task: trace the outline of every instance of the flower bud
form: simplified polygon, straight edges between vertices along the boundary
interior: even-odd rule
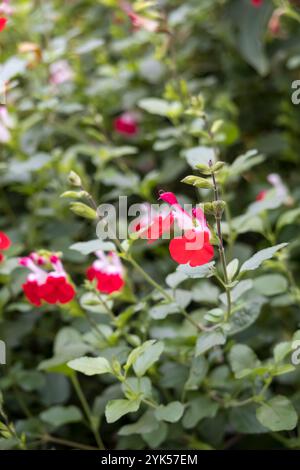
[[[78,174],[73,171],[71,171],[68,176],[68,180],[71,185],[79,187],[82,186],[81,178],[80,178]]]
[[[190,175],[186,177],[180,182],[182,182],[186,184],[192,185],[199,188],[207,189],[211,189],[213,188],[213,184],[208,180],[204,178],[199,177],[192,175]]]
[[[212,201],[213,210],[215,215],[220,218],[221,217],[223,212],[226,205],[226,202],[222,200]]]
[[[80,202],[75,202],[70,205],[70,209],[77,215],[88,219],[95,220],[97,219],[97,214],[95,210],[85,204],[84,204]]]

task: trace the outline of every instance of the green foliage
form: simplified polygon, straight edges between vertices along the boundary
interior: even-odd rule
[[[129,19],[116,0],[94,1],[88,0],[31,2],[24,0],[15,9],[1,35],[0,191],[0,229],[13,240],[8,250],[0,250],[0,340],[6,341],[7,365],[0,364],[0,449],[39,449],[72,447],[105,448],[197,449],[300,448],[299,359],[300,252],[299,129],[300,107],[291,102],[292,84],[299,74],[300,11],[295,2],[264,1],[260,8],[254,8],[249,0],[167,0],[163,2],[130,2],[137,13],[159,23],[159,30],[133,29]],[[106,220],[97,210],[98,205],[110,203],[117,209],[119,196],[127,196],[127,203],[156,203],[161,189],[175,193],[180,203],[197,204],[205,212],[215,256],[209,263],[194,267],[189,264],[176,265],[169,255],[167,239],[150,245],[133,232],[120,241],[97,239],[96,224],[106,227]],[[29,272],[17,260],[34,251],[48,259],[51,252],[62,256],[69,283],[77,290],[72,302],[36,305],[27,302],[22,287]],[[124,271],[125,288],[111,294],[97,291],[97,281],[87,282],[86,273],[98,250],[120,257]],[[129,111],[136,121],[138,130],[130,135],[118,132],[115,119]],[[271,22],[280,4],[279,32],[273,31]],[[52,70],[63,65],[66,80]],[[116,228],[123,229],[126,223],[120,215]],[[280,177],[280,184],[274,184],[274,174]]]

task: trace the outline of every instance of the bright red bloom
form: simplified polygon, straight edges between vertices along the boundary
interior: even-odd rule
[[[75,291],[73,287],[68,281],[66,273],[60,260],[56,255],[51,256],[49,261],[35,253],[32,254],[20,260],[20,264],[30,270],[31,272],[28,276],[26,281],[22,286],[25,295],[30,302],[38,307],[44,301],[50,304],[54,304],[59,303],[64,304],[69,302],[75,297]],[[48,272],[40,267],[48,262],[53,266],[53,271]]]
[[[27,298],[32,304],[37,306],[41,306],[41,294],[40,287],[36,279],[31,281],[29,278],[22,286],[24,292]]]
[[[0,250],[7,250],[11,245],[11,241],[10,239],[4,232],[0,231]],[[4,256],[0,251],[0,262],[2,262],[4,258]]]
[[[138,130],[138,125],[136,120],[133,114],[128,112],[125,112],[114,120],[114,127],[115,131],[121,134],[128,136],[133,136],[137,134]]]
[[[260,201],[264,200],[267,194],[267,190],[263,190],[259,192],[256,197],[256,201]]]
[[[4,30],[5,27],[8,20],[6,20],[8,19],[4,17],[0,17],[0,33],[3,29]]]
[[[258,7],[262,6],[263,2],[263,0],[251,0],[251,2],[252,6],[257,7]]]
[[[120,259],[115,252],[111,252],[106,255],[103,251],[98,251],[95,253],[98,258],[87,270],[87,273],[86,273],[88,280],[93,281],[95,278],[97,281],[97,289],[101,292],[105,294],[110,294],[119,291],[123,288],[125,284],[123,276],[124,276],[123,269]]]
[[[172,206],[168,215],[156,217],[152,223],[147,228],[141,232],[141,235],[151,241],[158,239],[175,223],[180,228],[183,233],[179,236],[175,236],[171,241],[169,245],[170,256],[179,264],[188,264],[193,267],[202,265],[207,263],[214,257],[214,249],[210,242],[210,231],[207,225],[203,211],[199,208],[193,210],[191,215],[182,208],[178,202],[176,196],[170,192],[164,192],[160,194],[160,199]]]
[[[213,258],[214,254],[214,250],[213,246],[209,243],[209,234],[206,232],[198,232],[195,230],[190,230],[185,233],[182,237],[176,237],[171,240],[169,247],[170,255],[177,263],[182,264],[188,264],[192,267],[199,266],[203,265],[207,263]]]
[[[5,250],[9,248],[11,244],[11,240],[9,238],[5,233],[0,231],[0,250]]]
[[[69,302],[73,299],[75,295],[75,291],[73,287],[67,280],[65,276],[56,276],[50,273],[47,278],[46,283],[40,287],[40,292],[41,298],[50,304],[54,304],[59,303],[64,304]]]

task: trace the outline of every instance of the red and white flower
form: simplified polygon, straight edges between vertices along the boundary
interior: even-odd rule
[[[132,25],[135,30],[144,29],[150,32],[154,32],[158,31],[159,27],[159,23],[156,21],[143,16],[136,13],[135,12],[130,4],[126,1],[120,1],[120,6],[121,8],[126,14],[130,20]]]
[[[176,236],[170,241],[169,248],[170,254],[173,260],[180,264],[188,264],[193,267],[202,265],[207,263],[214,257],[214,249],[210,242],[211,234],[206,221],[205,216],[201,208],[193,209],[192,215],[185,211],[178,202],[176,196],[170,192],[162,192],[159,198],[171,206],[170,211],[166,214],[155,217],[148,227],[140,232],[139,237],[146,238],[150,241],[154,241],[161,237],[164,233],[170,230],[175,223],[182,233],[178,236]]]
[[[279,174],[275,173],[270,173],[267,177],[268,182],[272,185],[276,192],[276,197],[284,202],[288,202],[290,198],[289,197],[288,190],[284,183],[283,182]],[[266,188],[258,193],[256,197],[256,201],[263,201],[268,195],[269,192]]]
[[[87,273],[87,277],[89,281],[97,280],[97,289],[101,292],[105,294],[110,294],[114,292],[120,291],[124,286],[124,270],[120,259],[117,253],[113,252],[105,253],[100,250],[95,253],[98,259],[94,261],[92,265],[88,268]]]
[[[26,281],[22,286],[24,292],[28,300],[33,304],[37,306],[41,305],[43,301],[50,304],[65,304],[71,301],[75,295],[75,290],[68,280],[67,275],[59,258],[55,255],[50,256],[49,260],[35,253],[31,253],[28,257],[21,258],[19,263],[31,271],[28,275]],[[47,271],[41,267],[46,265],[50,263],[52,269],[51,271]]]
[[[7,16],[12,15],[13,11],[14,11],[11,5],[10,4],[10,0],[2,0],[2,2],[0,4],[0,14],[7,15]]]
[[[10,239],[4,232],[0,231],[0,262],[2,262],[4,258],[4,256],[2,253],[2,251],[4,251],[8,249],[11,245],[11,241]]]
[[[134,114],[130,112],[124,112],[124,113],[117,117],[114,121],[114,130],[120,134],[127,136],[135,136],[138,132],[138,124],[136,118]]]

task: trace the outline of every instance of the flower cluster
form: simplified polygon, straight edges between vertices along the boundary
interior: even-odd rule
[[[88,268],[87,273],[87,277],[89,281],[97,280],[97,289],[101,292],[105,294],[110,294],[114,292],[119,291],[123,288],[124,284],[124,271],[119,257],[116,252],[110,252],[106,254],[102,251],[98,251],[94,254],[99,258]]]
[[[170,241],[169,250],[171,256],[173,260],[180,264],[188,264],[193,267],[202,265],[207,263],[214,257],[214,248],[210,242],[211,234],[207,224],[205,216],[201,208],[194,208],[191,215],[183,209],[178,202],[176,196],[170,192],[162,192],[159,198],[171,206],[169,211],[155,215],[146,227],[145,218],[142,217],[136,229],[140,238],[146,238],[150,243],[161,238],[164,233],[170,231],[171,227],[176,224],[182,232],[181,236],[176,236]]]
[[[10,247],[11,243],[11,241],[10,239],[4,232],[0,231],[0,258],[0,262],[2,262],[4,258],[4,256],[1,252],[6,250]]]
[[[75,291],[72,285],[68,280],[67,275],[58,256],[52,254],[48,259],[36,253],[31,253],[29,256],[21,258],[19,262],[22,266],[26,267],[30,272],[27,277],[26,281],[22,286],[24,292],[28,300],[33,304],[37,306],[41,305],[43,301],[50,304],[65,304],[71,301],[75,295]],[[50,271],[43,269],[50,266]]]

